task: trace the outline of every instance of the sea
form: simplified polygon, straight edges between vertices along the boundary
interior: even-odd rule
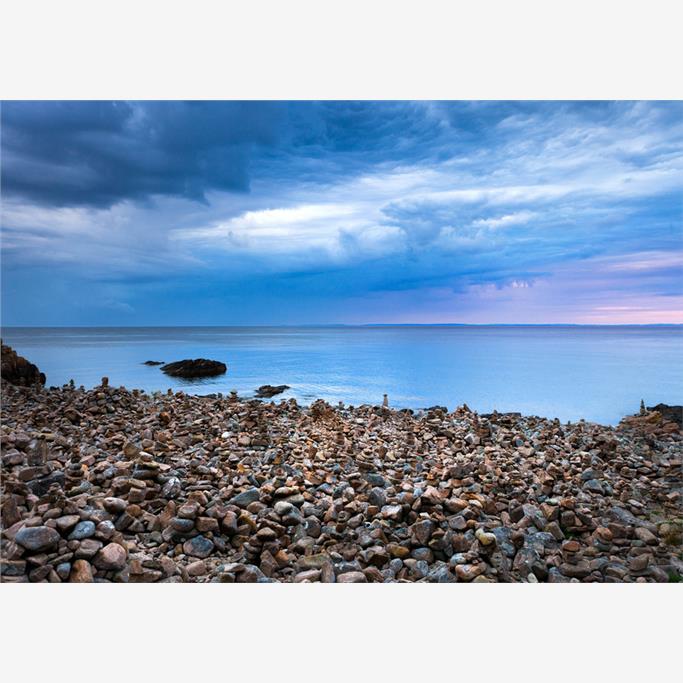
[[[380,404],[387,393],[390,407],[420,409],[438,405],[452,409],[464,403],[479,412],[512,411],[570,421],[582,420],[614,425],[625,415],[637,412],[642,398],[648,406],[657,403],[681,404],[683,397],[683,326],[443,325],[256,327],[154,327],[2,328],[2,340],[45,372],[48,386],[59,386],[71,381],[90,389],[107,376],[111,385],[165,392],[169,389],[201,395],[237,391],[241,397],[251,397],[261,384],[286,384],[292,388],[272,400],[292,397],[304,405],[320,397],[336,405]],[[157,367],[143,365],[148,360],[169,362],[199,357],[223,361],[229,368],[223,376],[192,381],[168,377]]]

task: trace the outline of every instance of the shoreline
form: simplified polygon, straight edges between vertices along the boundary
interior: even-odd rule
[[[333,407],[320,399],[305,407],[285,398],[271,400],[155,392],[100,386],[91,389],[18,387],[2,382],[3,505],[2,581],[231,582],[662,582],[679,579],[683,571],[681,552],[681,429],[657,412],[624,418],[617,427],[508,413],[480,415],[463,406],[446,413],[436,408],[417,413],[375,406]]]
[[[233,390],[227,392],[213,391],[206,393],[196,393],[190,390],[205,383],[202,377],[195,380],[187,380],[174,388],[151,389],[147,388],[130,389],[122,385],[115,388],[157,399],[179,394],[205,400],[237,400],[243,402],[250,402],[254,401],[271,403],[292,402],[302,410],[309,409],[311,405],[319,401],[324,401],[335,409],[341,407],[346,410],[371,409],[381,407],[380,403],[355,403],[331,400],[319,397],[306,397],[287,395],[289,389],[272,396],[257,396],[258,388],[244,392]],[[491,412],[483,412],[469,408],[473,412],[484,418],[499,416],[514,416],[520,418],[531,418],[552,422],[557,422],[565,426],[573,426],[581,424],[587,424],[607,429],[615,429],[624,418],[632,415],[627,413],[613,423],[602,422],[583,417],[575,419],[563,420],[559,417],[509,410],[500,412],[494,408]],[[435,405],[422,407],[396,406],[389,404],[389,410],[393,412],[407,414],[417,419],[436,409],[446,412],[451,412],[447,405]],[[89,388],[84,385],[71,385],[67,383],[62,385],[46,385],[41,388],[42,391],[60,391],[66,389],[86,393],[94,391],[101,387],[101,384],[95,384]],[[467,402],[460,405],[468,407]],[[460,406],[456,406],[453,410],[457,410]]]

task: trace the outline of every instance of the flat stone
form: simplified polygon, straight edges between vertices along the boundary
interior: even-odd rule
[[[582,560],[575,564],[565,563],[561,564],[560,569],[561,573],[572,578],[584,578],[591,573],[590,565],[587,561]]]
[[[468,564],[457,564],[455,567],[455,573],[458,580],[461,581],[467,582],[471,581],[484,572],[487,569],[483,563],[478,565]]]
[[[336,577],[336,583],[367,583],[367,578],[363,572],[357,571],[352,571],[341,574]]]
[[[259,500],[260,498],[260,493],[258,488],[251,488],[237,495],[230,500],[230,504],[235,505],[239,507],[245,508],[250,504]]]
[[[2,559],[0,562],[0,575],[7,577],[15,577],[22,576],[26,571],[26,561],[20,560],[10,560]]]
[[[294,583],[299,583],[307,581],[310,582],[318,581],[320,577],[321,571],[318,569],[309,569],[311,570],[302,571],[295,575],[294,579]]]

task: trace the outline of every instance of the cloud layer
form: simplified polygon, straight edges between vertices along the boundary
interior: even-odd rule
[[[18,102],[2,104],[2,188],[3,324],[196,324],[356,322],[683,322],[683,104],[662,102],[573,103],[553,102],[259,102],[145,103]]]

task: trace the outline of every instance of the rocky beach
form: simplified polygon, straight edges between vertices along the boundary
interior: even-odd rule
[[[681,410],[645,409],[612,428],[584,422],[571,423],[514,413],[479,415],[464,405],[450,412],[443,406],[416,412],[383,406],[332,406],[320,400],[305,408],[292,399],[270,402],[219,395],[200,397],[179,392],[163,394],[111,387],[106,378],[95,388],[20,386],[2,382],[2,582],[292,582],[296,583],[467,582],[677,582],[683,574],[681,492]]]

